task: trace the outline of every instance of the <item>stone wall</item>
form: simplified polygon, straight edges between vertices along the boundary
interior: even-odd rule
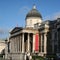
[[[24,53],[10,53],[8,57],[10,57],[7,59],[16,60],[24,60],[25,56]]]

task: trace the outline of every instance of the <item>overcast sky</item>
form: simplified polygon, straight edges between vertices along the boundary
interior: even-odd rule
[[[36,6],[38,11],[39,11],[43,18],[43,20],[54,19],[58,17],[60,17],[60,6],[59,8],[60,4],[60,0],[0,0],[0,38],[7,38],[9,34],[8,33],[10,29],[12,29],[18,25],[19,27],[22,26],[22,27],[25,26],[25,19],[26,15],[28,12],[29,11],[30,11],[35,3]]]

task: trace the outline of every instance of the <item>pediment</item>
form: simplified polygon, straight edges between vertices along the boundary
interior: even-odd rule
[[[12,34],[17,32],[23,29],[22,27],[15,27],[15,29],[14,27],[10,33]]]

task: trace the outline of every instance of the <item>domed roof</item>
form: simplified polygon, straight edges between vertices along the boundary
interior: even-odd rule
[[[42,18],[41,14],[40,14],[36,8],[36,6],[33,6],[33,8],[26,16],[26,18],[31,17],[38,17]]]

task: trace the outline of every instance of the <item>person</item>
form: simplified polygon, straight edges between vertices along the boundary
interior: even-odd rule
[[[26,56],[26,60],[29,60],[29,58],[30,57]]]

